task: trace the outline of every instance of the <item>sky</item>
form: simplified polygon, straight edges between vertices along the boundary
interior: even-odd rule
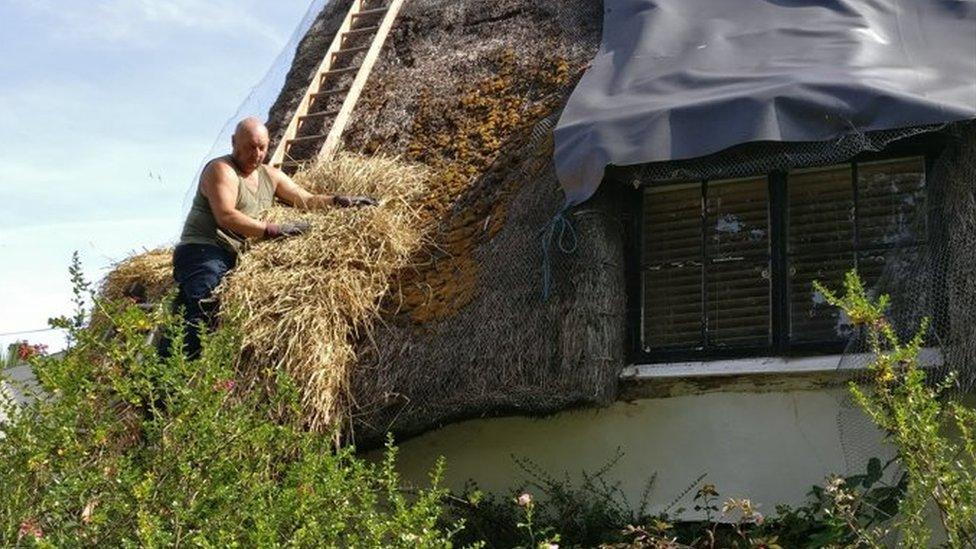
[[[251,113],[265,118],[288,63],[274,64],[280,53],[294,51],[290,42],[312,1],[308,0],[0,0],[0,289],[0,350],[16,340],[47,344],[53,351],[64,346],[62,334],[55,332],[12,334],[46,328],[48,318],[71,312],[71,291],[67,270],[72,252],[79,251],[88,279],[99,281],[114,263],[134,253],[176,242],[199,168],[208,156],[227,153],[230,141],[220,134],[237,117]],[[251,92],[265,78],[264,88]]]

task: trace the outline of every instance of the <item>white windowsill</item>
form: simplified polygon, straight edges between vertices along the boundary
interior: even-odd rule
[[[826,374],[859,369],[840,367],[845,355],[826,355],[809,357],[761,357],[741,359],[652,364],[636,364],[625,367],[621,375],[621,380],[664,380],[735,376],[801,374]],[[923,367],[933,367],[942,366],[943,360],[940,351],[936,348],[926,348],[921,350],[919,357]],[[857,358],[854,364],[868,364],[871,356],[865,355],[847,355],[847,359]]]

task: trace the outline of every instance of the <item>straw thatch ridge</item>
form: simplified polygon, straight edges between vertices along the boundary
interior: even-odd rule
[[[127,299],[140,302],[159,303],[174,286],[172,271],[172,249],[160,248],[131,256],[115,264],[99,287],[99,296],[112,301]]]
[[[285,370],[297,381],[301,391],[306,421],[313,429],[326,430],[347,425],[355,408],[349,381],[358,361],[354,344],[372,332],[383,296],[387,294],[392,274],[405,267],[422,242],[418,198],[424,194],[428,173],[425,167],[379,156],[364,158],[345,152],[329,163],[318,165],[296,177],[296,182],[315,193],[332,192],[376,197],[381,204],[377,207],[296,212],[294,208],[272,208],[267,218],[280,222],[301,216],[311,223],[311,229],[300,238],[261,243],[242,255],[237,266],[224,280],[218,290],[225,318],[232,314],[239,322],[243,339],[239,369],[248,382],[267,379],[270,371]]]

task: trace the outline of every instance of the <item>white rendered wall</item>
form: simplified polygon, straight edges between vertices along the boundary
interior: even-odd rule
[[[607,478],[620,481],[630,503],[637,504],[647,479],[657,471],[649,512],[658,512],[704,472],[723,497],[747,497],[762,504],[761,510],[772,514],[777,503],[802,504],[809,489],[832,473],[848,473],[837,417],[849,422],[845,430],[853,431],[859,450],[869,454],[881,451],[879,433],[860,420],[859,412],[842,406],[848,390],[841,388],[760,393],[726,392],[622,402],[605,409],[564,412],[548,418],[501,418],[466,421],[408,440],[400,445],[400,468],[407,481],[422,485],[437,456],[447,457],[447,485],[459,490],[467,479],[475,479],[482,489],[505,496],[525,477],[510,456],[528,457],[549,473],[557,477],[567,472],[577,480],[582,469],[591,472],[603,466],[619,446],[625,455]],[[689,494],[680,506],[691,507]],[[683,518],[699,518],[691,511]],[[854,470],[863,471],[861,463]]]

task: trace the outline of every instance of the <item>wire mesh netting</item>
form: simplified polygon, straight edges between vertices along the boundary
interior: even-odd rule
[[[976,382],[976,335],[973,316],[976,309],[975,265],[973,252],[976,236],[976,124],[963,123],[866,133],[853,133],[831,142],[801,143],[752,143],[703,158],[656,164],[617,170],[633,185],[666,185],[673,182],[746,177],[813,167],[839,165],[866,153],[900,150],[912,158],[913,167],[905,173],[872,178],[873,163],[858,164],[858,186],[864,209],[875,208],[874,215],[887,216],[887,229],[875,235],[862,228],[861,239],[880,243],[873,251],[851,255],[843,270],[857,268],[871,296],[889,295],[892,302],[887,316],[903,341],[909,340],[928,318],[930,325],[920,359],[934,385],[955,374],[955,384],[943,396],[947,399],[962,399],[971,394]],[[887,445],[870,419],[845,391],[840,399],[837,423],[848,474],[861,473],[870,458],[894,458],[894,448]],[[853,330],[845,316],[839,313],[830,329],[850,340],[837,366],[845,378],[869,387],[874,378],[868,368],[874,359],[864,330]],[[808,298],[819,301],[807,309],[813,315],[817,305],[829,307],[820,295],[809,290]],[[854,223],[857,207],[852,206],[841,215],[846,222]],[[903,144],[922,141],[926,135],[937,145],[907,147]],[[834,290],[841,291],[839,275],[824,281]],[[889,482],[902,474],[896,466],[886,471]],[[829,208],[829,197],[823,196],[821,209]]]
[[[880,258],[884,266],[869,292],[876,297],[884,293],[892,297],[888,318],[904,342],[911,338],[927,319],[930,324],[920,362],[929,371],[931,383],[938,384],[954,374],[955,384],[943,394],[946,400],[960,400],[972,395],[976,382],[976,332],[974,328],[976,309],[976,257],[973,253],[976,235],[976,125],[963,123],[945,128],[942,133],[948,137],[947,144],[936,157],[927,173],[927,203],[914,218],[905,221],[916,232],[927,232],[926,245],[916,248],[895,248]],[[856,470],[870,457],[892,455],[892,450],[870,435],[874,427],[853,400],[848,398],[842,403],[838,424],[849,469]],[[867,383],[872,379],[866,369],[873,359],[865,331],[853,333],[839,368],[853,372],[855,381]],[[893,479],[900,471],[892,470]]]

